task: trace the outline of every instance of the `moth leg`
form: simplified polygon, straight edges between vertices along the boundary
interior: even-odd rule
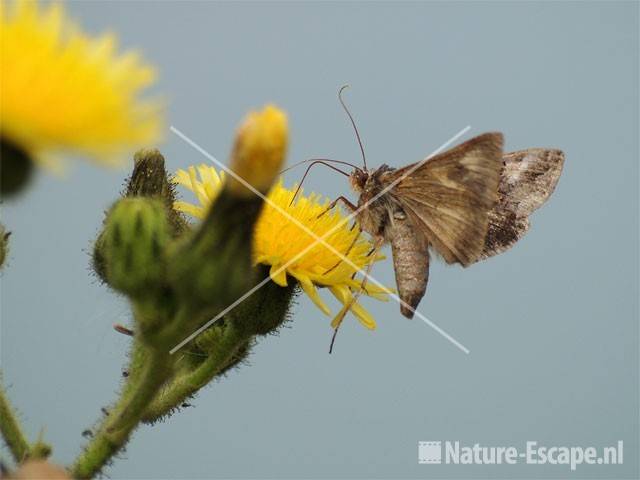
[[[362,293],[366,291],[366,287],[373,264],[373,262],[370,262],[365,269],[365,275],[359,288],[353,295],[351,299],[340,311],[332,323],[336,323],[330,344],[329,353],[331,354],[338,331],[347,313],[357,301]],[[374,246],[367,256],[375,255],[382,246],[385,240],[381,237],[375,239]]]
[[[329,204],[329,206],[321,213],[316,217],[319,218],[335,207],[338,202],[342,201],[345,206],[352,212],[354,212],[357,210],[357,206],[350,202],[347,198],[343,196],[339,196]]]
[[[371,257],[379,248],[375,246],[371,248],[371,249],[366,255],[366,257]],[[352,274],[351,278],[354,279],[358,272],[356,271]],[[381,244],[379,245],[382,245],[383,240],[381,240]],[[362,232],[361,228],[360,231],[361,232]]]
[[[357,235],[356,235],[346,251],[343,256],[344,257],[348,257],[349,254],[357,242],[360,237],[362,230],[360,227]],[[339,266],[342,261],[342,257],[337,263],[330,268],[324,272],[325,275],[329,273]],[[354,223],[355,227],[356,223]]]

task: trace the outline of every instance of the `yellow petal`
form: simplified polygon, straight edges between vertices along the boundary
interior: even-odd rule
[[[344,305],[336,316],[332,319],[331,323],[331,327],[335,329],[339,327],[347,313],[347,305]]]
[[[331,292],[341,303],[345,304],[351,297],[351,292],[347,286],[343,285],[339,285],[335,286],[331,286],[330,289]]]
[[[178,169],[175,173],[173,177],[173,181],[178,184],[192,190],[191,179],[188,172],[182,169]]]
[[[331,315],[331,311],[322,300],[317,291],[315,286],[308,277],[292,272],[292,273],[299,282],[303,290],[311,299],[314,303],[321,311],[327,315]]]
[[[352,305],[350,309],[358,319],[362,325],[369,329],[376,329],[376,324],[373,318],[367,310],[363,308],[360,304],[356,302]],[[331,287],[330,290],[338,300],[346,306],[352,301],[353,297],[351,290],[347,287],[342,285],[343,286]],[[334,320],[335,323],[339,323],[339,314]]]
[[[287,277],[286,270],[279,265],[273,264],[270,269],[269,275],[273,281],[277,284],[282,287],[287,287]]]
[[[204,208],[196,206],[187,202],[181,201],[174,201],[173,207],[175,210],[180,211],[193,216],[200,219],[204,218],[206,213]]]
[[[371,330],[374,330],[376,327],[376,322],[368,311],[358,303],[355,303],[351,309],[362,325]]]
[[[367,288],[366,295],[379,301],[386,302],[390,301],[389,300],[389,295],[385,292],[370,292]]]
[[[207,198],[212,202],[220,192],[222,184],[215,168],[209,165],[202,164],[198,166],[198,172],[200,176],[200,180]]]
[[[196,171],[195,167],[191,166],[188,170],[189,175],[191,182],[192,187],[191,188],[196,195],[199,201],[203,206],[207,206],[210,204],[210,200],[207,196],[204,188],[202,183],[198,180]]]
[[[368,281],[364,288],[364,294],[371,297],[381,301],[389,301],[389,295],[397,292],[393,289],[382,286],[379,286]],[[355,292],[362,289],[362,279],[354,279],[348,282],[348,284]]]

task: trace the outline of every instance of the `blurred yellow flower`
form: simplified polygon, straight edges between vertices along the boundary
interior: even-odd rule
[[[324,314],[331,315],[331,311],[319,295],[317,287],[326,287],[344,305],[351,303],[353,292],[360,289],[362,280],[355,277],[356,270],[323,244],[316,241],[315,235],[340,252],[361,269],[370,263],[385,258],[379,255],[374,258],[368,255],[373,245],[364,238],[358,238],[358,229],[349,227],[342,213],[335,209],[317,218],[327,207],[330,201],[314,194],[305,197],[300,191],[295,202],[289,206],[296,189],[286,189],[280,180],[271,190],[257,223],[254,238],[254,263],[270,265],[270,274],[273,281],[281,286],[286,286],[290,276],[296,279],[304,291]],[[205,164],[185,170],[177,170],[174,181],[194,192],[201,205],[194,205],[181,201],[174,203],[176,209],[202,219],[221,190],[225,177],[223,172],[218,173],[214,167]],[[356,302],[350,309],[365,327],[374,329],[376,324],[369,312]],[[365,294],[380,300],[387,300],[389,291],[369,284],[366,288]],[[308,251],[296,259],[308,247]],[[287,268],[281,269],[295,259]],[[314,234],[308,233],[305,228]]]
[[[108,33],[96,38],[89,37],[68,19],[61,4],[55,2],[41,8],[36,1],[19,0],[10,5],[0,0],[0,139],[40,162],[50,160],[55,153],[69,151],[89,156],[102,163],[115,164],[124,160],[127,151],[156,141],[162,129],[161,106],[157,100],[143,100],[138,97],[141,91],[154,82],[155,73],[153,68],[145,64],[136,52],[117,53],[117,40],[114,34]]]

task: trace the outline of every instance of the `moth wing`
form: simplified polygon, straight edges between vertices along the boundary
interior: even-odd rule
[[[499,133],[487,133],[471,139],[422,163],[415,164],[390,172],[389,181],[399,181],[391,191],[413,223],[415,230],[449,263],[459,263],[466,266],[478,260],[483,253],[489,221],[489,213],[494,207],[498,199],[498,187],[503,166],[502,157],[503,136]]]
[[[564,165],[564,155],[562,151],[554,149],[533,148],[505,154],[503,158],[504,165],[499,184],[499,200],[489,214],[489,224],[483,252],[481,259],[490,257],[503,252],[515,244],[527,231],[530,226],[528,216],[546,202],[555,189]]]

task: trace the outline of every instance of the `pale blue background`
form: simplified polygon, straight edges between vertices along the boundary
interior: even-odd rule
[[[355,138],[334,96],[340,84],[353,84],[347,98],[357,119],[372,166],[384,162],[396,166],[419,160],[469,123],[473,128],[469,135],[495,129],[504,131],[508,150],[537,146],[561,147],[567,154],[566,170],[549,205],[535,215],[531,233],[512,251],[469,269],[434,265],[421,311],[472,350],[467,357],[419,320],[401,318],[396,303],[366,302],[380,324],[373,334],[350,319],[343,328],[334,356],[328,356],[329,322],[304,296],[300,298],[292,324],[279,337],[262,340],[246,366],[200,394],[193,407],[160,425],[139,429],[126,452],[107,472],[113,478],[496,478],[638,478],[638,6],[637,2],[337,3],[87,2],[69,4],[69,10],[91,33],[113,28],[126,46],[139,46],[162,72],[157,90],[169,96],[169,121],[219,158],[226,159],[235,126],[246,111],[273,100],[291,114],[291,161],[322,155],[359,162]],[[59,463],[70,462],[80,449],[82,433],[117,392],[128,339],[111,331],[112,323],[129,321],[126,303],[99,285],[88,271],[90,244],[100,226],[103,211],[115,199],[127,172],[107,172],[86,164],[75,164],[66,182],[41,174],[26,196],[3,205],[3,221],[14,233],[9,265],[2,274],[2,369],[32,438],[43,426]],[[527,439],[550,445],[604,446],[625,441],[625,463],[621,466],[581,466],[572,474],[566,466],[438,466],[417,464],[417,441],[446,439],[523,448]],[[170,132],[163,147],[171,170],[207,160]],[[320,168],[309,179],[308,187],[334,197],[349,190],[346,180]],[[375,267],[375,276],[388,284],[394,283],[390,263]],[[292,184],[302,172],[293,172],[286,180]]]

